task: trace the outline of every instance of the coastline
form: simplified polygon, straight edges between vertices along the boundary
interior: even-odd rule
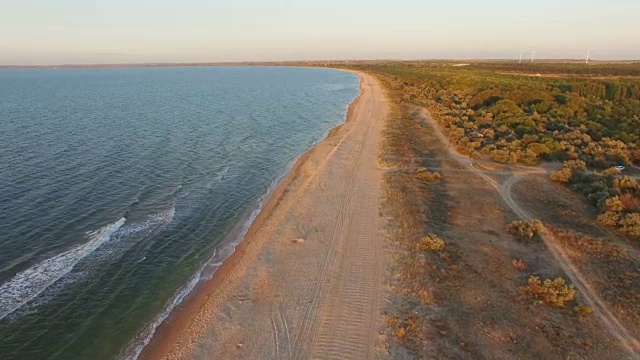
[[[332,69],[334,70],[351,72],[360,78],[360,92],[348,106],[344,122],[333,127],[327,132],[326,136],[308,150],[298,157],[289,171],[267,197],[265,202],[257,215],[242,238],[235,246],[234,250],[215,271],[210,279],[198,284],[155,330],[149,342],[142,350],[137,359],[148,360],[165,358],[179,341],[180,337],[188,328],[197,317],[201,309],[210,299],[213,293],[220,290],[221,286],[234,272],[254,241],[257,232],[269,219],[274,211],[280,204],[284,196],[295,187],[295,181],[304,176],[303,168],[312,156],[329,157],[346,134],[345,126],[353,121],[356,109],[360,103],[366,91],[363,74],[357,71],[341,69]],[[242,221],[231,230],[231,234],[237,233],[242,226]]]

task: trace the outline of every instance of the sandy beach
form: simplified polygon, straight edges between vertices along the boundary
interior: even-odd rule
[[[286,179],[282,182],[251,227],[244,241],[218,271],[213,278],[170,316],[141,355],[141,359],[302,359],[311,358],[334,359],[367,359],[375,357],[383,349],[378,337],[384,327],[380,315],[385,285],[385,269],[389,256],[384,248],[383,224],[379,213],[383,172],[376,164],[382,128],[388,112],[386,99],[376,80],[368,74],[356,73],[361,79],[361,94],[350,106],[346,123],[332,130],[325,139],[299,159]]]

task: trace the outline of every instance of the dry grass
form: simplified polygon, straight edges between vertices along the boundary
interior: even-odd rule
[[[565,244],[571,244],[572,247],[578,249],[583,253],[595,258],[612,259],[627,259],[629,255],[627,251],[611,242],[601,238],[595,238],[575,231],[562,229],[554,229],[551,230],[556,239]]]

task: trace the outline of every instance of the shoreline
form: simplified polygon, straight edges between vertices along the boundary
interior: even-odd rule
[[[210,279],[196,286],[171,312],[155,330],[148,344],[144,346],[137,359],[145,360],[162,359],[168,355],[181,336],[197,316],[200,310],[204,306],[211,296],[230,275],[244,256],[257,232],[270,217],[273,211],[281,202],[284,196],[291,188],[295,180],[301,175],[301,171],[312,155],[320,151],[322,147],[333,147],[323,156],[328,157],[338,144],[331,144],[338,139],[339,143],[345,126],[353,121],[355,110],[366,91],[362,74],[358,71],[330,68],[333,70],[349,72],[358,76],[360,92],[348,106],[344,121],[328,130],[327,135],[298,157],[291,168],[267,197],[261,209],[242,238],[235,246],[234,250],[214,272]],[[230,235],[242,228],[241,220],[230,232]]]

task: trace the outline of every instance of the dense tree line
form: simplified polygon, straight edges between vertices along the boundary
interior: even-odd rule
[[[526,62],[520,63],[512,61],[496,61],[492,62],[472,62],[469,66],[476,69],[490,70],[500,72],[509,72],[539,74],[551,74],[600,77],[607,76],[640,76],[640,62],[598,63],[600,62],[593,62],[588,65],[581,61],[576,61],[556,63],[546,62]]]

